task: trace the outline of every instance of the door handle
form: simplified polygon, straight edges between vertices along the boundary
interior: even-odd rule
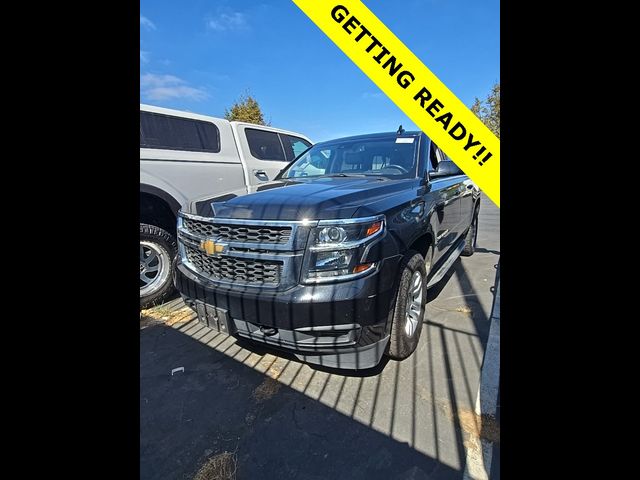
[[[474,185],[472,184],[468,184],[466,188],[469,189],[473,189]]]
[[[259,180],[263,181],[267,181],[270,179],[264,170],[254,170],[254,174]]]

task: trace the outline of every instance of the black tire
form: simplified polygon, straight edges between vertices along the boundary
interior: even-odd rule
[[[175,237],[163,229],[153,225],[140,223],[140,255],[141,259],[140,276],[140,307],[145,308],[162,303],[170,293],[174,292],[173,277],[176,263],[177,251],[177,245]],[[145,263],[145,259],[150,259],[149,264]],[[151,258],[154,254],[157,260]]]
[[[478,220],[478,216],[479,208],[476,208],[474,214],[471,224],[466,234],[465,239],[465,245],[463,250],[461,253],[462,256],[470,256],[474,254],[475,249],[477,234]]]
[[[395,301],[390,314],[392,320],[389,345],[387,354],[391,359],[400,360],[408,358],[416,349],[422,329],[427,297],[427,279],[431,263],[432,249],[429,249],[427,266],[424,258],[419,252],[409,251],[405,256],[400,267],[400,279]],[[409,320],[408,309],[410,298],[414,285],[413,281],[415,272],[421,273],[421,301],[420,310],[417,316],[417,325]]]

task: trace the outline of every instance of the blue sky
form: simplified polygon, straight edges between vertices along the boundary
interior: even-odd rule
[[[248,88],[274,126],[304,133],[316,142],[356,134],[395,130],[400,123],[408,130],[417,128],[290,0],[257,1],[253,0],[142,0],[140,4],[140,102],[215,116],[220,116]],[[484,99],[493,84],[499,80],[499,0],[408,0],[401,2],[382,0],[363,0],[365,4],[469,107],[476,96]]]

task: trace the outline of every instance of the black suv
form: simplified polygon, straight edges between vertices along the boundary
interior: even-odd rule
[[[384,353],[395,359],[405,359],[416,349],[424,318],[427,289],[441,279],[460,254],[473,254],[479,207],[479,190],[423,132],[406,132],[401,129],[395,133],[363,135],[318,143],[303,153],[270,182],[249,193],[245,191],[191,201],[178,218],[179,259],[174,280],[186,303],[197,311],[199,320],[219,331],[288,350],[304,361],[336,368],[363,369],[377,365]]]

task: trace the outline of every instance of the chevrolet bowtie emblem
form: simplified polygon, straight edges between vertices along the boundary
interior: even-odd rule
[[[200,243],[200,248],[204,251],[209,255],[211,255],[224,252],[226,245],[227,244],[217,243],[212,240],[208,239],[204,240]]]

